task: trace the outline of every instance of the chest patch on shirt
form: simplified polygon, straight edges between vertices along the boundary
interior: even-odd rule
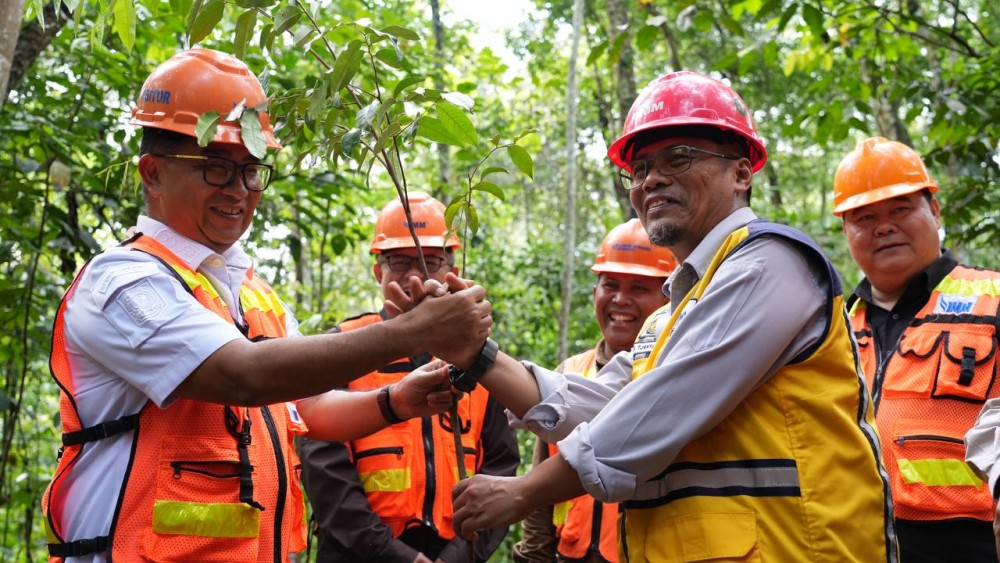
[[[124,290],[117,296],[116,300],[136,324],[142,324],[154,317],[166,307],[166,302],[153,286],[149,280],[143,280]]]
[[[935,314],[963,314],[971,312],[979,296],[971,295],[953,295],[941,294],[934,310]]]
[[[633,361],[649,358],[658,338],[669,319],[670,315],[670,309],[666,308],[655,315],[648,323],[644,330],[638,335],[631,352]]]

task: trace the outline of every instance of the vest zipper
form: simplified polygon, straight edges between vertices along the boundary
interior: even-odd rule
[[[267,406],[262,406],[260,409],[271,440],[275,455],[278,477],[278,492],[274,518],[274,557],[275,563],[282,563],[281,531],[287,492],[287,473],[285,468],[284,455],[279,437],[271,414]]]
[[[952,443],[964,445],[964,441],[961,439],[951,437],[925,434],[919,434],[915,435],[901,436],[893,439],[900,447],[905,446],[907,441],[935,441]]]
[[[882,389],[886,372],[889,364],[895,355],[895,351],[892,352],[884,362],[882,361],[880,348],[874,332],[871,328],[870,324],[867,320],[867,313],[865,313],[865,327],[872,333],[870,338],[874,351],[876,363],[876,372],[873,378],[872,400],[873,402],[873,413],[877,415],[881,399]],[[906,326],[893,346],[893,350],[897,348],[905,335],[909,326]]]
[[[434,509],[436,490],[436,477],[434,460],[435,452],[433,436],[433,425],[431,417],[423,417],[421,420],[421,430],[424,448],[425,472],[425,496],[423,506],[423,513],[422,517],[424,525],[438,533],[434,519]]]
[[[362,458],[388,454],[396,454],[397,459],[401,459],[404,453],[404,449],[401,447],[380,447],[359,451],[353,454],[355,461]]]
[[[192,473],[214,478],[239,478],[239,462],[231,461],[171,461],[170,466],[173,470],[173,479],[180,479],[183,472]],[[224,473],[214,472],[209,469],[213,466],[220,467],[230,465],[234,467],[233,473]]]

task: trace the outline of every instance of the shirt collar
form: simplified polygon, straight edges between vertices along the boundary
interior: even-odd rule
[[[754,212],[748,207],[742,207],[733,212],[711,229],[683,263],[668,279],[666,292],[672,299],[675,294],[681,299],[699,278],[703,277],[719,249],[728,236],[734,231],[746,225],[757,218]]]
[[[144,215],[139,215],[136,227],[137,231],[152,237],[165,246],[193,270],[198,269],[207,258],[220,255],[209,248],[182,235],[164,223]],[[252,259],[237,245],[233,245],[220,256],[228,266],[246,270],[252,266]]]

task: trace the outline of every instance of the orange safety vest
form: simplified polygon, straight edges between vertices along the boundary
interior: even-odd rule
[[[911,520],[936,520],[965,517],[992,522],[995,515],[995,503],[988,487],[965,462],[964,434],[973,426],[985,400],[1000,397],[1000,386],[994,385],[997,373],[997,334],[1000,306],[1000,272],[956,266],[933,290],[928,301],[905,330],[886,363],[879,364],[880,352],[867,322],[864,302],[859,300],[851,307],[850,316],[866,380],[872,392],[886,467],[890,473],[896,517]]]
[[[288,553],[305,549],[304,504],[298,478],[301,469],[291,437],[306,431],[290,403],[248,409],[180,398],[163,410],[149,401],[138,413],[84,428],[76,411],[73,380],[64,340],[64,313],[86,265],[64,296],[56,316],[50,362],[51,371],[61,389],[60,402],[63,442],[55,475],[46,490],[42,501],[51,563],[70,557],[107,552],[107,561],[288,561]],[[67,541],[61,528],[66,499],[61,488],[84,448],[102,448],[102,439],[131,431],[131,455],[108,535]],[[247,326],[239,328],[252,340],[286,336],[284,308],[269,286],[249,271],[240,289],[240,302]],[[225,304],[207,278],[191,268],[154,238],[139,234],[122,245],[149,254],[168,266],[197,301],[229,322],[233,321]]]
[[[458,460],[450,416],[447,412],[435,416],[414,418],[388,427],[369,436],[346,443],[373,512],[393,531],[394,537],[398,537],[409,527],[423,525],[435,530],[439,537],[448,540],[454,539],[452,489],[458,481]],[[463,458],[468,475],[473,475],[483,464],[482,431],[489,395],[481,385],[470,393],[465,394],[458,403],[458,411],[461,422]],[[408,358],[403,358],[353,381],[348,386],[353,390],[376,389],[399,381],[413,369],[413,362]],[[340,330],[346,332],[382,321],[378,314],[370,313],[345,321],[338,326]]]
[[[559,540],[557,551],[561,557],[573,559],[583,559],[591,550],[596,549],[604,559],[612,563],[617,563],[618,529],[619,504],[595,502],[594,497],[585,494],[571,500],[556,504],[553,509],[553,523],[556,528],[556,536]],[[579,374],[592,379],[597,374],[596,353],[595,349],[570,357],[564,362],[564,373]],[[549,456],[558,455],[558,448],[555,444],[549,443]]]

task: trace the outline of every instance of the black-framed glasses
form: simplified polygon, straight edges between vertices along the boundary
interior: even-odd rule
[[[399,254],[392,254],[381,257],[380,263],[387,265],[390,270],[397,273],[403,273],[409,271],[414,265],[419,263],[417,257]],[[424,260],[429,273],[437,273],[446,268],[451,268],[451,264],[445,257],[437,256],[425,256]]]
[[[261,192],[267,188],[273,174],[273,166],[268,164],[255,162],[242,164],[227,158],[219,156],[171,154],[153,154],[158,157],[201,161],[204,181],[210,185],[218,187],[226,187],[234,180],[237,169],[241,172],[245,187],[250,191]]]
[[[737,160],[743,157],[715,152],[685,145],[678,145],[659,150],[655,153],[644,158],[633,160],[626,169],[619,170],[619,174],[626,186],[633,190],[642,186],[645,181],[651,167],[655,167],[656,171],[663,176],[674,176],[689,170],[697,155],[707,155],[732,160]]]

